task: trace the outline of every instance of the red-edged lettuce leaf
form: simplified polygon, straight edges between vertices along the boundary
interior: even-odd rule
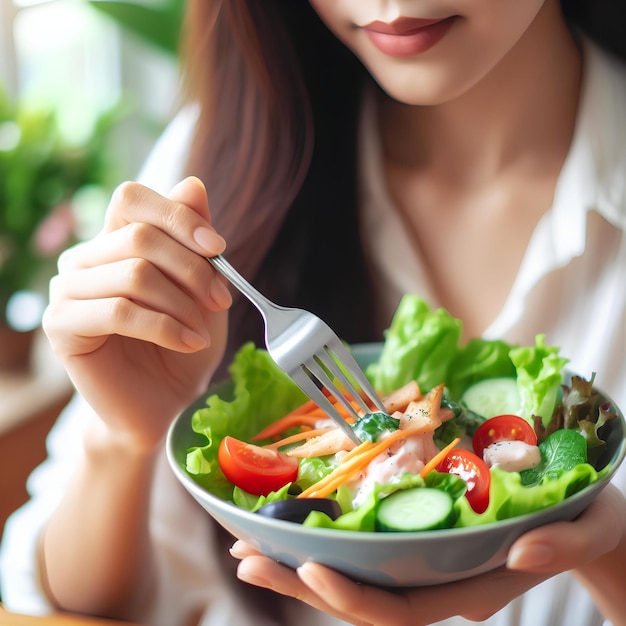
[[[588,462],[594,464],[606,449],[606,444],[602,437],[603,427],[610,421],[616,418],[617,414],[610,402],[604,400],[593,388],[595,374],[588,380],[578,375],[572,376],[571,385],[562,385],[562,401],[556,408],[549,422],[545,425],[537,417],[534,424],[538,437],[538,441],[542,441],[552,433],[561,429],[570,429],[578,432],[586,439]]]

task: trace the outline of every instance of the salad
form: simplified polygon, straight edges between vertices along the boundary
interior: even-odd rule
[[[514,346],[500,340],[474,339],[461,345],[462,322],[442,309],[431,310],[418,296],[406,295],[397,309],[376,361],[366,366],[366,373],[383,400],[387,413],[365,413],[352,426],[362,443],[357,446],[280,370],[266,351],[248,343],[238,351],[230,368],[232,387],[228,393],[212,393],[192,416],[192,429],[206,437],[206,444],[187,450],[186,471],[206,490],[247,510],[319,527],[365,531],[417,531],[484,524],[536,511],[556,504],[599,479],[606,470],[594,467],[606,447],[602,430],[618,413],[593,390],[593,377],[572,376],[566,383],[564,370],[568,362],[555,347],[547,346],[543,335],[537,335],[534,346]]]

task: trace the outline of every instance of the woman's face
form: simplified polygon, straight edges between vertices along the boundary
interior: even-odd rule
[[[361,60],[381,86],[393,97],[408,104],[440,104],[460,96],[478,83],[494,69],[521,40],[533,38],[531,27],[544,6],[554,4],[558,0],[309,0],[312,6],[326,24]],[[538,28],[544,37],[549,30]],[[552,11],[552,15],[560,15],[559,11]],[[529,51],[534,48],[530,40]]]

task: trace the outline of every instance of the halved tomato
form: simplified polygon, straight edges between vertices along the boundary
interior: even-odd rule
[[[458,448],[451,450],[437,466],[436,471],[458,475],[467,483],[466,497],[473,510],[478,513],[484,512],[489,505],[489,492],[491,477],[489,468],[483,460],[475,454],[465,449]]]
[[[226,435],[221,442],[218,451],[218,461],[225,476],[235,485],[248,493],[255,495],[267,495],[271,492],[279,489],[288,483],[296,480],[298,473],[298,459],[290,457],[276,450],[250,444]]]
[[[481,424],[476,430],[472,440],[472,445],[475,453],[482,458],[484,449],[494,443],[502,441],[522,441],[531,445],[537,445],[537,436],[533,428],[529,422],[523,418],[516,415],[506,414],[490,418]]]

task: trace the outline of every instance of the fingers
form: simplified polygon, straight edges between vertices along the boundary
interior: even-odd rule
[[[237,575],[244,582],[276,591],[284,595],[300,600],[321,611],[350,623],[355,623],[349,615],[345,615],[326,602],[322,596],[309,589],[306,584],[298,576],[295,571],[267,557],[256,555],[252,555],[243,559],[237,568]]]
[[[317,609],[351,623],[350,616],[343,614],[325,601],[323,596],[312,591],[294,570],[280,564],[269,558],[264,556],[255,548],[246,542],[240,540],[235,542],[230,551],[232,556],[242,560],[237,569],[238,578],[251,584],[273,590],[304,602]]]
[[[59,275],[51,282],[50,301],[45,321],[46,333],[56,338],[57,348],[67,355],[96,350],[110,334],[149,341],[163,347],[185,352],[202,349],[210,345],[210,313],[220,312],[229,307],[232,301],[227,287],[204,257],[222,252],[225,242],[211,227],[206,191],[199,179],[189,178],[178,184],[166,198],[136,183],[125,183],[117,189],[107,212],[104,230],[92,240],[78,245],[62,254],[59,260]]]
[[[507,565],[509,569],[537,572],[559,572],[579,567],[613,550],[619,542],[624,532],[624,498],[613,485],[608,485],[596,499],[575,521],[557,523],[538,528],[526,534],[514,543],[509,553]]]
[[[98,300],[118,297],[130,300],[142,307],[162,312],[176,319],[183,324],[201,333],[204,323],[197,302],[177,283],[173,282],[148,260],[141,258],[131,258],[91,268],[65,276],[56,283],[55,289],[60,288],[59,284],[63,283],[64,292],[63,298],[74,300]],[[204,300],[213,302],[205,285],[204,290],[206,292]]]
[[[90,242],[78,245],[64,252],[59,259],[59,270],[61,275],[78,274],[78,270],[108,266],[111,271],[115,263],[134,260],[137,265],[127,264],[127,271],[131,273],[130,278],[138,278],[144,275],[138,272],[139,261],[146,261],[176,285],[210,310],[219,310],[230,307],[231,301],[230,293],[203,257],[180,245],[156,227],[143,223],[132,223],[110,233],[103,233]],[[77,288],[71,292],[71,297],[79,297]],[[93,297],[92,293],[81,297]],[[78,287],[79,281],[72,277]]]
[[[206,332],[198,333],[168,315],[142,307],[127,298],[116,297],[97,300],[81,300],[69,301],[64,304],[61,315],[57,314],[55,307],[52,303],[46,310],[43,321],[43,326],[47,336],[54,340],[55,352],[60,356],[71,356],[94,352],[112,335],[118,335],[129,338],[150,342],[165,348],[185,353],[195,352],[205,348],[211,344]]]
[[[147,188],[135,183],[126,183],[118,187],[110,204],[105,221],[105,232],[113,232],[123,229],[133,245],[124,247],[124,256],[134,254],[141,258],[148,258],[175,281],[183,285],[187,284],[181,273],[203,286],[199,289],[189,291],[212,310],[216,305],[218,310],[230,306],[231,295],[224,281],[208,264],[199,265],[204,257],[219,254],[225,249],[225,241],[211,227],[206,189],[197,177],[189,177],[177,184],[166,198]],[[181,244],[182,248],[172,245],[176,243]],[[148,257],[148,250],[153,251],[152,255]],[[206,301],[207,292],[211,298]]]
[[[334,611],[350,616],[359,623],[371,623],[380,626],[414,626],[430,624],[454,616],[461,616],[474,621],[485,620],[506,605],[515,597],[542,581],[546,577],[539,575],[513,573],[499,569],[484,575],[452,583],[409,589],[385,589],[367,585],[356,584],[335,572],[316,563],[307,563],[298,569],[298,575],[306,584],[308,588],[324,598]]]
[[[430,624],[457,614],[476,621],[484,620],[506,605],[514,598],[544,580],[548,576],[541,574],[511,572],[502,568],[481,576],[453,583],[412,589],[387,589],[356,583],[324,566],[314,563],[305,563],[295,572],[262,555],[248,544],[237,542],[232,549],[233,556],[243,559],[238,568],[238,576],[249,583],[265,587],[300,600],[316,608],[353,624],[375,624],[379,626],[417,626]]]
[[[191,176],[179,182],[168,194],[169,199],[187,206],[191,208],[208,221],[210,221],[210,217],[208,209],[208,199],[206,189],[201,180],[196,177]]]
[[[607,556],[612,559],[614,572],[622,568],[617,546],[623,541],[626,501],[620,491],[612,485],[608,485],[592,504],[574,521],[551,524],[531,531],[516,541],[510,551],[507,566],[479,576],[452,583],[412,589],[385,589],[355,583],[334,571],[315,563],[305,563],[294,572],[259,554],[255,549],[239,541],[233,547],[233,556],[243,559],[238,570],[239,578],[296,598],[352,624],[375,624],[379,626],[415,626],[429,624],[454,616],[461,616],[474,621],[484,621],[519,596],[556,573],[572,569],[584,572],[586,564],[605,563]],[[623,597],[618,590],[615,597]]]
[[[115,191],[105,217],[105,232],[111,232],[132,223],[149,224],[161,230],[174,240],[187,247],[194,252],[203,256],[213,256],[224,251],[225,241],[210,227],[208,207],[204,190],[197,178],[188,178],[177,185],[172,191],[174,199],[167,198],[137,183],[123,183]],[[175,199],[177,198],[192,202],[191,206]]]

